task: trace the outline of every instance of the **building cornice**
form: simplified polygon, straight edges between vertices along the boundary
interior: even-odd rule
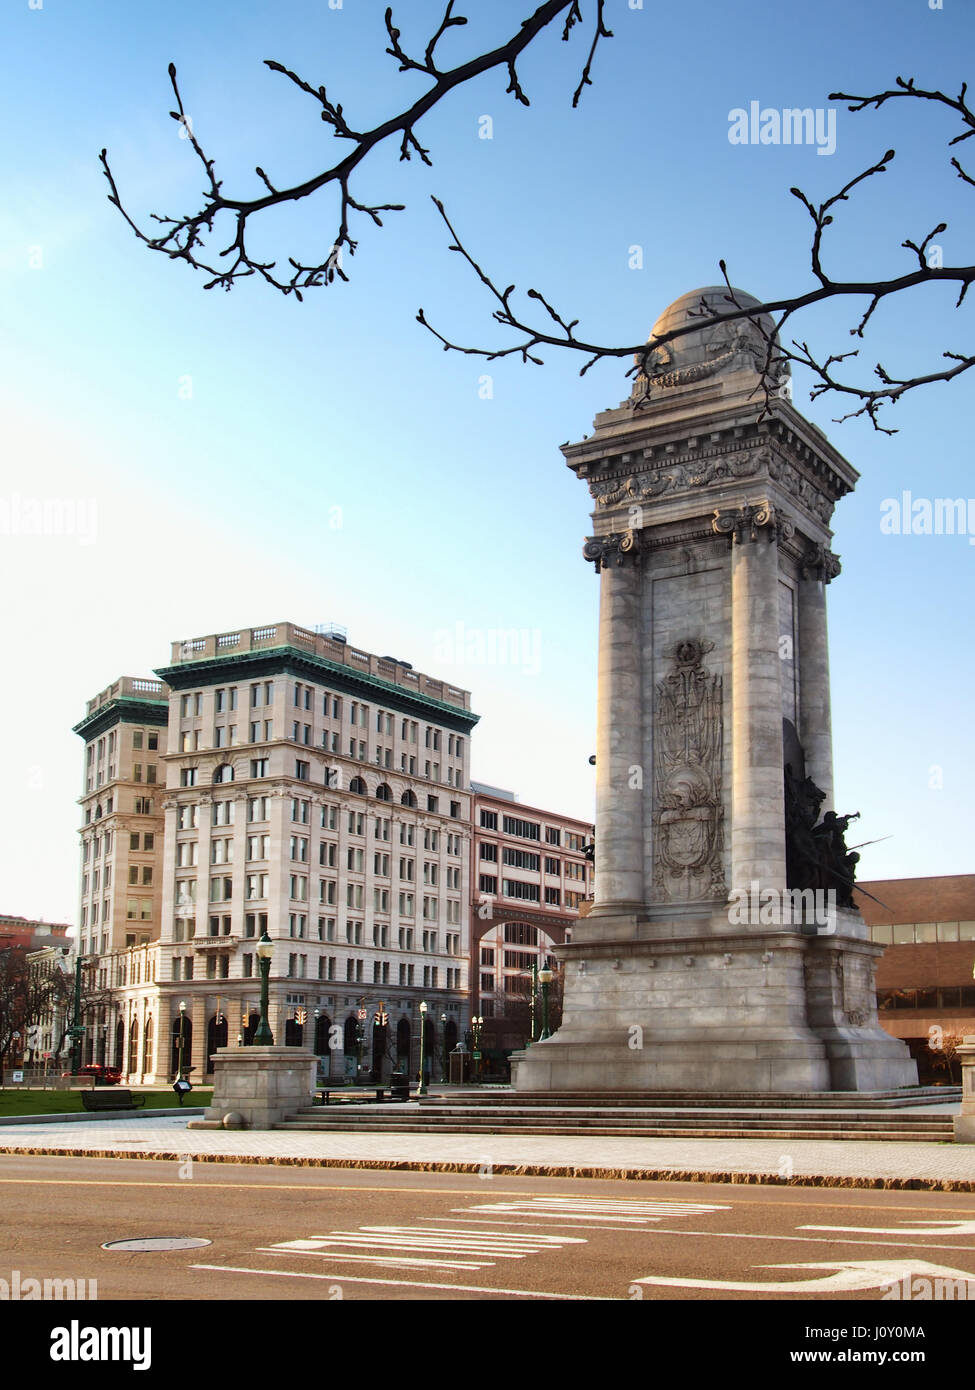
[[[121,722],[149,725],[165,726],[168,722],[168,701],[145,700],[120,697],[97,709],[73,727],[73,731],[87,741]]]
[[[300,675],[321,680],[323,673],[327,674],[329,686],[348,695],[382,696],[384,704],[401,713],[418,715],[460,732],[469,733],[479,720],[480,716],[433,697],[410,692],[399,685],[365,673],[358,673],[327,659],[287,645],[255,653],[249,652],[158,668],[155,673],[175,690],[189,689],[202,684],[216,684],[229,678],[245,680],[273,674]]]

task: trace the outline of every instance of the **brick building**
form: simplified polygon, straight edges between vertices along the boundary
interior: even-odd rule
[[[951,1065],[951,1039],[975,1034],[975,874],[863,882],[857,901],[874,941],[887,947],[877,969],[878,1017],[886,1031],[907,1043],[918,1064],[921,1084],[958,1077],[957,1063]]]
[[[594,835],[593,824],[519,803],[513,792],[473,782],[471,872],[472,1014],[485,1017],[481,1048],[493,1070],[499,1070],[503,1055],[529,1042],[533,966],[538,970],[558,944],[571,938],[572,925],[584,911],[592,892],[593,872],[585,852]]]

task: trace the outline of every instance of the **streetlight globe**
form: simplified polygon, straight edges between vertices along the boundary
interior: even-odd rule
[[[428,1007],[426,1002],[420,1002],[419,1007],[419,1012],[422,1014],[426,1014]]]
[[[553,976],[553,971],[546,966],[538,971],[538,979],[539,983],[546,985],[551,983]]]
[[[257,956],[262,960],[271,960],[273,953],[273,943],[265,928],[264,933],[257,943],[255,949]]]
[[[187,1006],[186,1002],[181,1000],[178,1006],[180,1012],[183,1013],[187,1010]]]

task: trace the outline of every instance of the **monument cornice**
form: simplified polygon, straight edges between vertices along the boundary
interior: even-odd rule
[[[640,488],[641,500],[707,485],[714,480],[756,475],[766,469],[795,481],[807,495],[820,495],[832,511],[832,504],[852,490],[859,475],[819,432],[789,406],[787,416],[742,422],[739,416],[727,422],[678,422],[664,434],[621,437],[613,430],[561,448],[568,465],[588,486],[598,505],[609,505],[623,496],[627,484],[649,475]]]

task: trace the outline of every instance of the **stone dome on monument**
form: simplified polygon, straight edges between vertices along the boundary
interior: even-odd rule
[[[744,369],[759,373],[765,360],[769,339],[776,333],[773,317],[768,313],[758,316],[756,324],[744,318],[721,324],[702,326],[654,350],[652,384],[654,388],[683,386],[721,373]],[[749,309],[760,305],[760,300],[742,290],[721,285],[702,288],[685,293],[668,306],[655,322],[648,342],[669,332],[692,325],[707,313],[720,314],[739,308]],[[641,374],[636,380],[641,387],[646,380]]]

